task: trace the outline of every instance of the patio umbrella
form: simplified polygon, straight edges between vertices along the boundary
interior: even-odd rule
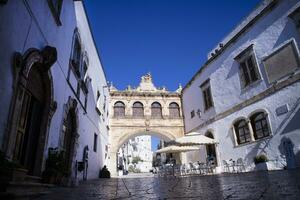
[[[215,144],[217,143],[214,139],[207,137],[203,135],[200,135],[200,133],[194,132],[193,132],[183,137],[179,138],[176,139],[175,142],[181,145],[202,145],[211,144]]]
[[[177,146],[173,145],[171,146],[165,147],[156,151],[156,153],[177,153],[190,151],[194,151],[199,150],[199,147],[193,146]]]

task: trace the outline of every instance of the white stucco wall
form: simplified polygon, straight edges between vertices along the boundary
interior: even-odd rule
[[[266,151],[270,159],[277,159],[282,153],[278,149],[283,137],[291,138],[295,146],[294,153],[299,152],[300,134],[300,127],[293,122],[293,120],[299,120],[299,111],[291,109],[297,102],[300,96],[300,86],[299,81],[253,104],[247,106],[229,115],[201,128],[196,128],[213,117],[228,110],[241,103],[261,93],[272,86],[267,81],[266,74],[262,60],[288,41],[294,41],[298,49],[300,44],[300,33],[292,19],[287,16],[297,7],[300,6],[299,0],[289,0],[287,1],[279,1],[272,11],[262,17],[253,25],[244,32],[217,57],[205,67],[200,74],[196,75],[194,80],[184,88],[182,97],[183,101],[183,110],[185,118],[185,128],[186,132],[195,131],[205,134],[207,130],[211,130],[215,138],[219,143],[218,148],[220,160],[243,158],[249,164],[253,164],[253,158],[258,154]],[[272,134],[270,138],[252,143],[234,147],[233,135],[231,132],[231,128],[233,121],[241,117],[248,117],[253,111],[263,109],[268,113]],[[234,58],[252,44],[256,58],[260,74],[262,79],[250,87],[243,89],[241,87],[239,73],[239,64]],[[202,92],[199,86],[209,77],[214,107],[207,112],[204,112]],[[279,107],[286,104],[289,106],[289,112],[283,115],[277,116],[275,110]],[[203,112],[200,118],[197,115],[191,119],[190,112],[199,109]],[[277,130],[279,126],[287,127],[284,134]],[[269,144],[266,147],[262,148],[264,142]],[[292,117],[287,117],[293,113],[297,113]],[[194,153],[188,153],[192,159]],[[230,35],[232,36],[236,34],[235,30]],[[254,10],[252,15],[258,13]],[[230,40],[226,37],[225,42]],[[287,120],[286,124],[283,120]],[[289,123],[290,119],[293,123]],[[294,131],[286,131],[291,129]]]
[[[27,49],[32,48],[42,49],[47,45],[54,46],[57,50],[57,61],[51,68],[51,72],[53,80],[54,95],[54,99],[57,103],[57,108],[50,125],[48,138],[44,153],[46,159],[49,147],[59,147],[61,144],[60,137],[62,126],[64,107],[70,96],[76,100],[75,96],[67,82],[67,76],[68,72],[74,31],[77,26],[80,31],[81,38],[84,45],[82,49],[88,52],[89,59],[88,74],[92,80],[89,89],[87,105],[87,111],[85,112],[82,106],[78,103],[77,107],[78,127],[78,149],[76,149],[76,160],[81,161],[83,154],[83,149],[87,144],[90,150],[89,157],[89,161],[88,178],[97,178],[99,173],[100,168],[104,165],[105,159],[105,146],[108,140],[107,123],[108,125],[107,117],[109,96],[106,85],[106,79],[88,24],[83,7],[82,2],[75,2],[72,0],[64,0],[60,17],[62,24],[61,26],[57,26],[48,5],[47,1],[25,0],[11,0],[4,5],[0,6],[0,36],[1,40],[0,57],[0,78],[1,82],[0,89],[0,138],[1,150],[5,142],[4,137],[6,131],[8,115],[13,91],[12,85],[13,81],[13,75],[11,59],[14,52],[19,52],[23,55]],[[93,142],[94,133],[98,134],[98,147],[97,152],[93,152]],[[100,117],[95,110],[96,105],[102,108],[105,102],[107,106]],[[101,93],[100,100],[97,102],[97,90]],[[83,176],[78,175],[80,179]]]

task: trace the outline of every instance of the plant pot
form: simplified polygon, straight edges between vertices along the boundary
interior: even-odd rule
[[[7,168],[5,169],[0,169],[0,181],[3,182],[7,182],[14,181],[12,182],[20,181],[24,181],[26,176],[28,172],[28,170],[21,168]]]

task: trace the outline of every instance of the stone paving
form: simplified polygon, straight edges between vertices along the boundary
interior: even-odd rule
[[[285,171],[259,172],[236,174],[228,174],[205,176],[199,176],[183,177],[179,178],[173,177],[162,178],[156,177],[130,178],[121,178],[103,179],[85,182],[76,188],[59,188],[54,190],[53,193],[39,198],[37,200],[87,200],[110,199],[140,199],[138,200],[149,199],[165,200],[176,199],[219,200],[219,199],[228,200],[246,199],[247,200],[261,200],[265,199],[272,200],[300,200],[300,170]]]

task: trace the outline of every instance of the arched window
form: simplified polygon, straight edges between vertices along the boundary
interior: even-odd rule
[[[75,29],[74,33],[72,46],[71,59],[71,63],[74,70],[77,75],[77,76],[81,78],[81,72],[80,74],[81,69],[79,68],[81,68],[82,50],[80,37],[78,31],[78,29]]]
[[[125,115],[125,105],[124,103],[119,101],[120,102],[116,102],[114,105],[114,117],[124,117]]]
[[[237,143],[240,144],[246,143],[251,141],[251,138],[249,128],[247,123],[245,119],[243,119],[238,121],[234,124],[235,134],[236,132]]]
[[[180,117],[180,113],[179,106],[177,103],[173,102],[169,104],[169,114],[170,118],[176,118]]]
[[[151,116],[154,118],[161,118],[162,116],[162,108],[160,103],[156,102],[154,102],[153,104],[152,102],[151,109]]]
[[[133,117],[143,117],[144,115],[144,108],[142,103],[140,102],[135,102],[133,105]]]
[[[259,112],[254,114],[250,117],[250,119],[254,134],[254,138],[257,139],[263,138],[266,137],[270,135],[270,131],[267,119],[267,115],[263,112]]]

